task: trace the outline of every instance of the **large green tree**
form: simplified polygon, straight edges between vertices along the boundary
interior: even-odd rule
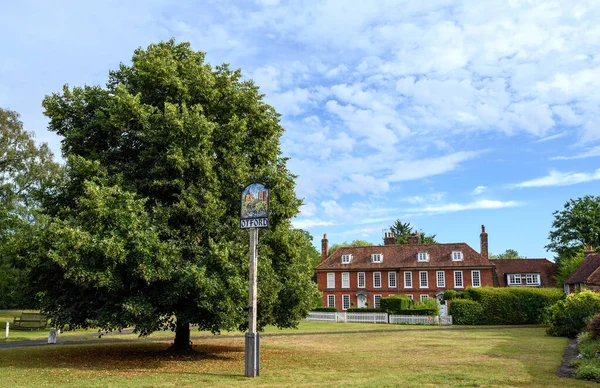
[[[247,231],[239,230],[240,188],[254,179],[260,179],[271,188],[270,228],[259,231],[258,320],[260,329],[268,324],[291,328],[308,313],[316,290],[308,255],[302,253],[306,238],[303,231],[291,229],[290,219],[296,215],[301,204],[294,191],[294,177],[288,170],[280,149],[280,137],[283,132],[277,112],[267,104],[252,81],[243,79],[240,70],[232,70],[226,65],[212,67],[206,63],[204,53],[192,51],[188,43],[178,44],[171,40],[135,50],[131,65],[121,64],[118,70],[110,72],[106,87],[92,86],[69,88],[45,98],[43,104],[50,121],[49,128],[63,137],[62,150],[67,163],[66,179],[45,202],[47,225],[41,232],[39,254],[30,263],[30,275],[35,283],[42,307],[59,324],[69,324],[73,327],[95,326],[112,330],[132,325],[143,335],[167,327],[176,328],[174,350],[189,350],[189,326],[194,323],[202,330],[244,329],[247,325],[249,236]]]
[[[556,253],[555,260],[559,267],[565,261],[573,260],[579,252],[586,249],[591,245],[596,251],[600,246],[600,196],[594,196],[588,195],[581,198],[571,199],[565,203],[563,210],[553,212],[554,220],[552,224],[552,229],[549,234],[550,243],[545,248]]]
[[[370,246],[375,245],[370,242],[364,240],[356,239],[351,242],[347,242],[345,241],[341,243],[335,243],[331,245],[328,249],[328,254],[331,255],[336,251],[341,248],[346,247],[355,247]]]
[[[390,231],[394,233],[396,237],[396,244],[408,244],[408,237],[416,231],[409,222],[403,222],[398,219],[389,227]],[[428,235],[422,232],[419,235],[419,244],[437,244],[436,234],[432,234]]]
[[[500,259],[522,259],[523,257],[516,250],[512,249],[507,249],[506,251],[497,255],[491,254],[490,257],[491,260]]]
[[[30,237],[30,227],[35,221],[40,199],[45,191],[57,176],[60,167],[53,161],[53,155],[46,144],[36,145],[33,139],[33,134],[25,130],[16,112],[0,108],[0,308],[7,308],[23,306],[24,286],[25,282],[23,272],[19,265],[17,258],[25,253],[23,244],[24,240]]]

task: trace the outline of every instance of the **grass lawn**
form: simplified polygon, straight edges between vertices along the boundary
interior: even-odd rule
[[[113,344],[67,345],[0,349],[0,375],[3,386],[143,387],[148,386],[234,386],[238,385],[289,386],[377,386],[432,387],[445,386],[468,387],[491,386],[544,387],[590,387],[598,385],[587,382],[562,379],[555,376],[567,339],[546,336],[543,328],[452,330],[397,330],[398,326],[370,324],[366,330],[380,329],[384,326],[397,328],[390,331],[318,335],[263,337],[261,341],[261,376],[254,379],[244,378],[244,339],[227,336],[205,339],[195,342],[198,355],[177,358],[163,353],[169,342],[152,342]],[[364,325],[312,323],[300,330],[330,330],[334,324],[348,331],[365,330]]]

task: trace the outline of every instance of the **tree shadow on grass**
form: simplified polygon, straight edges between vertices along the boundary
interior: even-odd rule
[[[118,344],[21,348],[8,350],[0,357],[0,368],[41,369],[59,369],[78,370],[89,372],[107,372],[128,374],[132,373],[169,372],[201,373],[218,374],[230,372],[234,375],[241,373],[236,371],[243,370],[244,362],[244,350],[243,346],[203,344],[193,346],[194,352],[183,355],[178,355],[168,351],[164,343],[129,343]]]

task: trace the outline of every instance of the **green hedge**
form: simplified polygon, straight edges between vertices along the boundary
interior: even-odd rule
[[[579,293],[567,295],[564,300],[560,300],[548,309],[548,321],[549,327],[546,332],[551,335],[557,336],[574,337],[583,330],[588,322],[596,313],[600,312],[600,294],[590,291],[584,291]]]
[[[506,325],[527,324],[539,324],[545,322],[546,312],[547,308],[551,306],[561,299],[564,295],[562,290],[555,288],[500,288],[485,287],[481,288],[471,288],[467,290],[473,301],[480,303],[482,308],[481,324],[502,324]],[[452,303],[457,302],[454,299]]]
[[[390,314],[399,314],[399,311],[406,310],[410,309],[414,303],[412,299],[405,295],[393,295],[395,296],[382,297],[380,301],[381,308],[385,311]]]
[[[345,311],[348,312],[385,312],[383,309],[379,308],[349,308]]]
[[[336,312],[338,311],[337,308],[333,307],[316,307],[315,309],[314,307],[312,311],[319,312]]]
[[[449,310],[449,313],[452,317],[454,324],[467,325],[476,325],[482,323],[483,313],[483,306],[478,302],[467,299],[456,299],[451,302]]]
[[[420,308],[422,309],[417,309],[401,310],[396,313],[393,314],[398,315],[402,315],[421,316],[435,316],[439,315],[439,309],[433,309],[429,308],[425,309],[426,308]]]

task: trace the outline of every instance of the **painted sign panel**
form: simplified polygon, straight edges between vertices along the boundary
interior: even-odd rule
[[[251,183],[244,188],[241,197],[241,217],[240,224],[242,229],[249,228],[264,228],[269,226],[268,216],[269,212],[269,190],[263,184],[257,183]]]

